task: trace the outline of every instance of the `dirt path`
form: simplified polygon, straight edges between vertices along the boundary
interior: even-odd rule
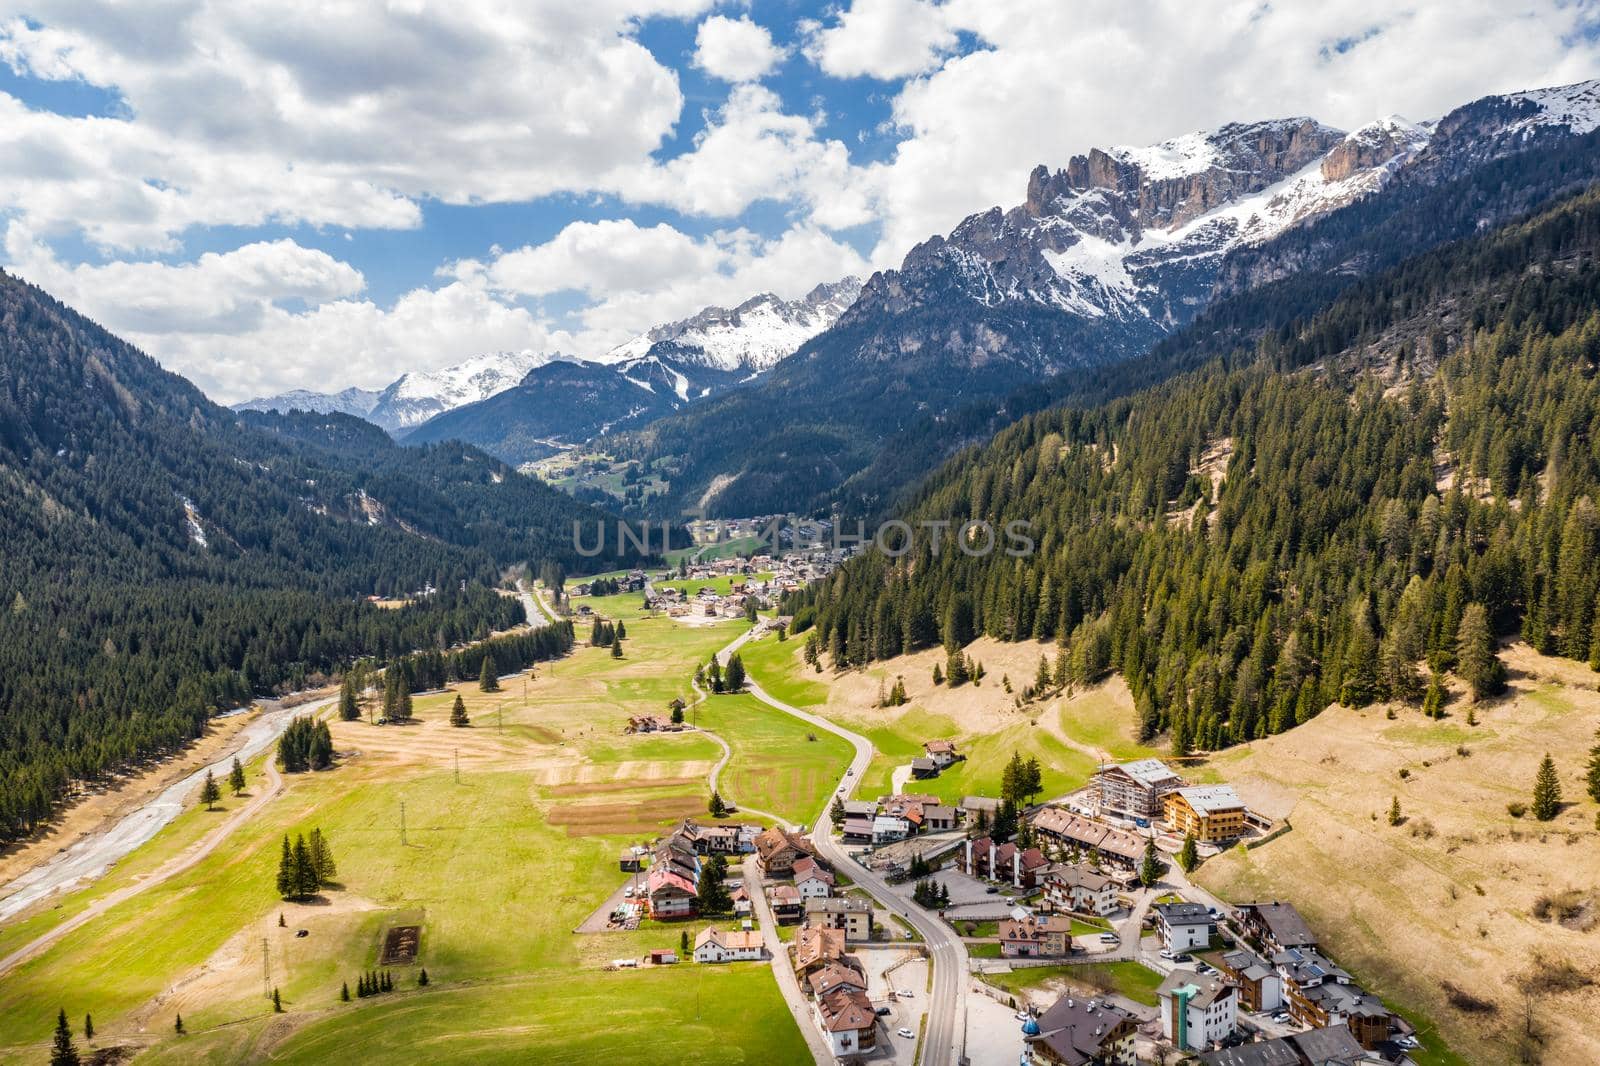
[[[246,804],[235,811],[220,825],[149,875],[89,904],[83,911],[0,959],[0,976],[41,952],[63,937],[123,902],[191,868],[210,855],[238,828],[252,817],[282,790],[283,780],[274,762],[268,760],[263,784]]]

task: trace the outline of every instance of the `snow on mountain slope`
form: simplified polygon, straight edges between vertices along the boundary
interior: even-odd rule
[[[563,356],[527,351],[487,353],[439,370],[407,372],[382,390],[351,388],[330,395],[300,389],[235,405],[235,410],[300,410],[321,413],[346,413],[369,420],[394,435],[418,425],[435,415],[494,395],[518,384],[529,371]]]
[[[770,293],[758,295],[731,309],[711,306],[686,319],[657,326],[612,349],[605,358],[612,361],[636,360],[651,355],[667,357],[679,364],[729,371],[741,369],[763,372],[798,349],[805,342],[830,327],[851,304],[862,287],[859,279],[850,276],[838,282],[819,285],[801,299],[785,301]]]
[[[1565,86],[1533,90],[1510,94],[1506,98],[1513,101],[1527,101],[1537,106],[1538,112],[1524,120],[1524,125],[1566,126],[1575,134],[1584,134],[1600,128],[1600,80],[1591,80]]]

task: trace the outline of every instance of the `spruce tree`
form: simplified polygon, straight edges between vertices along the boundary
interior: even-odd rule
[[[213,810],[220,797],[220,789],[211,771],[207,769],[203,780],[200,798],[208,811]]]
[[[1142,860],[1139,873],[1139,881],[1146,887],[1152,887],[1160,878],[1163,871],[1163,864],[1159,858],[1153,840],[1147,843]]]
[[[185,1035],[186,1032],[182,1018],[180,1013],[175,1015],[174,1030],[177,1035]]]
[[[353,678],[347,675],[341,686],[339,701],[339,714],[341,719],[345,721],[354,721],[360,718],[360,709],[356,694]]]
[[[1586,778],[1586,789],[1590,797],[1600,803],[1600,731],[1596,732],[1597,743],[1590,750]]]
[[[92,1041],[94,1037],[95,1031],[92,1015],[86,1013],[84,1021],[84,1034],[86,1041]]]
[[[464,728],[470,726],[470,719],[467,714],[462,696],[458,692],[454,700],[450,717],[450,722],[453,727]]]
[[[615,659],[619,659],[623,658],[623,651],[620,637],[614,637],[611,644],[610,653],[611,658]]]
[[[1469,603],[1465,609],[1458,631],[1456,654],[1457,660],[1456,672],[1469,684],[1474,701],[1499,692],[1504,682],[1504,668],[1496,655],[1493,635],[1490,629],[1487,612],[1481,603]]]
[[[280,994],[278,988],[274,986],[272,995],[273,1007],[274,1013],[283,1013]]]
[[[349,1002],[351,997],[347,981],[342,983],[340,997],[341,1002]]]
[[[290,898],[296,894],[298,883],[289,837],[286,833],[282,840],[281,852],[276,881],[277,893],[283,898]]]
[[[419,972],[417,983],[419,987],[427,987],[429,983],[429,977],[426,968],[421,968]]]
[[[491,693],[499,691],[499,685],[492,657],[486,654],[482,660],[479,677],[479,687],[482,692]]]
[[[1392,798],[1392,802],[1388,814],[1388,824],[1391,826],[1397,826],[1401,824],[1402,820],[1401,806],[1397,795]]]
[[[835,827],[841,826],[846,816],[846,812],[842,798],[836,793],[830,807],[830,820]]]
[[[1177,856],[1177,861],[1179,865],[1186,873],[1191,872],[1198,866],[1199,862],[1196,839],[1193,834],[1189,833],[1185,836],[1183,844]]]
[[[310,860],[320,885],[327,885],[337,878],[337,867],[327,840],[319,828],[313,828],[308,841]]]
[[[1561,788],[1554,763],[1550,755],[1546,753],[1538,769],[1533,794],[1532,811],[1536,819],[1542,821],[1549,821],[1556,817],[1559,812],[1561,804]]]
[[[724,676],[724,687],[727,692],[739,692],[744,688],[746,677],[742,659],[735,653],[729,656]]]
[[[714,790],[711,795],[708,806],[708,812],[715,818],[723,818],[727,816],[728,811],[725,803],[720,796],[719,792]]]
[[[57,1025],[54,1032],[50,1062],[52,1066],[79,1066],[80,1059],[73,1041],[73,1036],[63,1007],[59,1012]]]
[[[232,761],[229,778],[230,787],[236,798],[244,791],[247,785],[245,772],[237,756]]]

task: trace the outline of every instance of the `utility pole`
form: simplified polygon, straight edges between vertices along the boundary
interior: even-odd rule
[[[458,747],[454,749],[454,780],[456,785],[459,785],[459,749]]]
[[[261,944],[263,975],[263,994],[266,999],[271,999],[271,983],[270,964],[268,950],[268,942],[266,937],[261,937]]]
[[[402,847],[407,846],[406,822],[405,817],[405,803],[402,799],[400,802],[400,832]]]

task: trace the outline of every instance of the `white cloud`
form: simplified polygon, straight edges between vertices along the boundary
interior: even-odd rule
[[[1199,5],[1175,0],[1131,7],[1115,0],[1086,0],[1068,5],[1039,0],[951,0],[921,17],[972,35],[979,47],[905,83],[893,102],[893,122],[902,135],[891,160],[855,177],[882,211],[883,231],[873,262],[890,265],[928,234],[946,232],[970,212],[1021,201],[1027,173],[1038,162],[1057,168],[1092,146],[1143,144],[1228,122],[1305,114],[1350,129],[1392,112],[1426,120],[1485,94],[1577,81],[1600,75],[1600,46],[1581,32],[1585,10],[1553,0],[1506,5],[1495,0],[1463,0],[1396,7],[1385,0],[1349,0],[1335,5],[1267,5],[1251,0]],[[854,19],[883,12],[881,0],[856,0],[827,32],[836,32],[819,60],[841,75],[911,69],[889,54],[871,58],[884,33]],[[901,30],[915,38],[914,23]]]
[[[694,65],[714,77],[730,82],[746,82],[758,80],[768,74],[784,57],[784,50],[775,44],[768,29],[743,16],[737,19],[716,15],[702,22],[697,32]]]
[[[337,389],[352,384],[383,385],[408,370],[437,368],[486,351],[529,348],[553,349],[567,339],[525,310],[498,299],[472,278],[405,294],[388,309],[354,297],[364,289],[364,276],[350,265],[290,240],[254,243],[226,253],[208,253],[191,262],[173,265],[157,261],[65,265],[15,221],[5,233],[7,269],[40,286],[161,360],[217,399],[231,402],[290,388]]]
[[[417,225],[416,199],[430,197],[453,203],[527,200],[555,192],[591,190],[602,173],[646,163],[679,118],[682,102],[677,76],[628,35],[635,18],[655,13],[691,14],[710,0],[553,0],[509,5],[491,0],[459,0],[446,6],[363,1],[333,7],[310,0],[247,4],[192,0],[118,10],[66,0],[38,0],[21,16],[0,20],[0,60],[33,77],[79,80],[120,93],[127,113],[110,119],[33,114],[11,97],[0,98],[0,202],[17,209],[40,234],[82,228],[94,240],[116,248],[166,247],[186,225],[304,222],[364,227]]]
[[[952,27],[951,9],[926,0],[854,0],[832,25],[809,24],[805,52],[826,74],[842,78],[869,77],[884,80],[893,80],[923,73],[938,65],[942,58],[956,47],[958,39]]]
[[[487,263],[472,261],[454,265],[454,275],[510,296],[541,296],[574,289],[592,300],[578,314],[571,342],[578,353],[594,357],[648,327],[690,315],[709,305],[734,305],[760,292],[773,292],[785,299],[798,297],[818,283],[865,271],[865,260],[851,248],[812,224],[796,225],[774,239],[764,239],[742,228],[694,238],[668,226],[641,227],[629,219],[572,223],[547,242],[504,252]]]

